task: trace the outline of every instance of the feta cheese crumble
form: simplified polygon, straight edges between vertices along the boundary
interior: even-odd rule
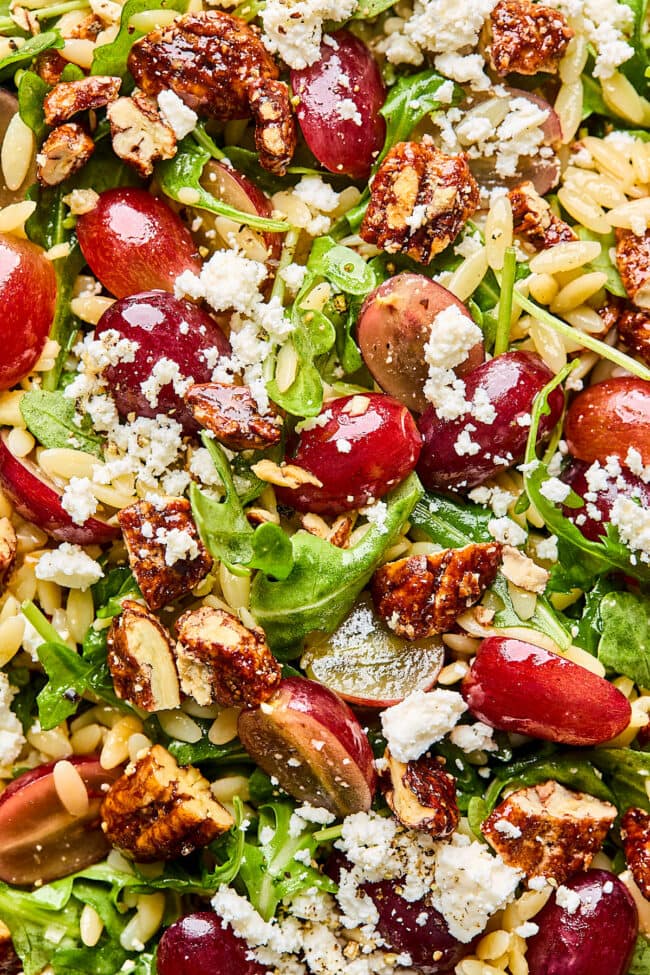
[[[391,753],[394,757],[403,762],[418,758],[434,743],[444,737],[457,723],[462,714],[466,712],[467,706],[460,693],[439,689],[428,692],[418,690],[411,693],[398,704],[385,710],[381,715],[382,730]]]
[[[180,99],[178,95],[171,90],[167,89],[160,92],[157,97],[158,106],[164,121],[170,126],[178,140],[183,139],[193,131],[198,121],[198,115]]]
[[[325,21],[341,22],[347,20],[356,9],[359,0],[268,0],[260,15],[264,31],[262,39],[267,49],[274,54],[278,54],[289,67],[296,69],[302,69],[312,64],[319,59],[321,42],[323,38],[323,25]]]
[[[0,672],[0,767],[7,767],[12,765],[18,757],[25,743],[25,739],[20,721],[10,708],[11,703],[16,693],[15,689],[10,684],[6,673]]]
[[[41,555],[35,569],[36,578],[45,581],[51,581],[68,588],[84,590],[98,581],[104,574],[102,567],[83,550],[80,546],[64,542],[55,550],[47,551]]]

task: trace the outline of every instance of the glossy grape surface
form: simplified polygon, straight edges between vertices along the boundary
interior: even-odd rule
[[[43,250],[29,241],[0,233],[0,307],[2,311],[0,318],[0,389],[7,389],[28,375],[40,356],[54,318],[56,305],[56,280],[53,264],[47,259]]]

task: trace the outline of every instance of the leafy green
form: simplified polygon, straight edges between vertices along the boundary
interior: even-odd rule
[[[543,745],[539,752],[549,751],[547,755],[535,754],[525,759],[493,769],[495,776],[485,795],[488,812],[492,811],[504,790],[533,785],[549,780],[553,780],[567,787],[581,791],[607,801],[614,801],[612,791],[605,785],[594,767],[596,763],[592,760],[586,760],[582,755],[575,753],[561,755],[550,751],[552,746]]]
[[[73,947],[78,943],[80,907],[79,903],[67,904],[62,908],[58,907],[53,909],[33,894],[12,888],[5,884],[0,884],[0,914],[9,928],[15,949],[22,961],[25,975],[36,975],[43,970],[52,959],[57,950]],[[44,936],[47,930],[50,935],[49,939]],[[54,938],[60,938],[56,947]]]
[[[36,35],[28,39],[23,45],[0,60],[0,79],[4,79],[14,73],[18,68],[28,65],[36,56],[44,51],[63,47],[64,42],[58,30],[51,30]]]
[[[640,687],[650,687],[650,600],[647,596],[637,595],[631,592],[611,592],[603,597],[599,610],[602,623],[602,633],[598,648],[598,657],[605,667],[630,678]]]
[[[584,72],[582,76],[583,97],[582,118],[585,119],[594,114],[608,116],[609,112],[603,98],[602,90],[598,80],[590,76],[588,72]]]
[[[203,434],[202,439],[211,456],[225,490],[224,500],[218,501],[200,490],[194,482],[190,489],[190,499],[194,518],[202,540],[212,555],[223,562],[233,571],[240,573],[250,568],[259,568],[278,579],[285,579],[291,571],[293,563],[291,544],[288,538],[279,526],[272,524],[260,525],[254,530],[248,520],[236,491],[230,466],[223,450],[213,439]]]
[[[268,920],[274,915],[279,903],[311,888],[332,892],[336,890],[336,885],[324,874],[303,862],[295,859],[297,852],[308,851],[311,860],[315,855],[319,842],[314,838],[314,826],[306,823],[301,830],[292,829],[293,804],[289,802],[269,802],[259,808],[259,817],[257,825],[257,842],[250,842],[247,838],[238,878],[245,886],[251,903],[264,919]]]
[[[480,505],[458,501],[447,496],[430,493],[426,493],[414,508],[410,520],[414,529],[424,534],[427,539],[446,547],[462,547],[472,542],[491,542],[493,538],[488,529],[488,523],[493,518],[493,514]]]
[[[33,724],[36,707],[36,698],[46,679],[42,675],[31,671],[27,668],[16,666],[8,670],[9,682],[18,692],[14,697],[10,705],[11,709],[21,722],[24,732],[29,731]]]
[[[596,241],[601,244],[601,253],[597,258],[589,263],[588,267],[594,271],[603,272],[608,276],[604,286],[609,293],[618,297],[626,297],[626,292],[616,265],[612,260],[610,254],[616,243],[614,231],[606,235],[598,234],[579,226],[576,231],[581,240]]]
[[[588,751],[585,756],[591,763],[603,773],[603,780],[614,794],[619,811],[623,811],[632,806],[637,806],[650,812],[650,802],[645,786],[650,774],[650,754],[628,748],[599,748]]]
[[[634,50],[634,55],[621,65],[620,70],[633,85],[636,91],[642,95],[646,93],[648,85],[646,72],[648,67],[648,55],[645,43],[647,0],[623,0],[623,3],[631,9],[634,15],[633,28],[629,41]]]
[[[129,597],[136,599],[142,596],[130,568],[126,566],[120,566],[112,569],[91,587],[96,616],[100,619],[112,618],[120,613],[122,600]]]
[[[650,975],[650,943],[646,937],[639,935],[636,942],[634,954],[628,971],[628,975]]]
[[[166,9],[172,9],[182,13],[187,9],[187,0],[127,0],[122,9],[119,32],[113,41],[95,49],[91,71],[92,75],[101,75],[124,76],[127,70],[127,61],[129,53],[134,42],[143,36],[144,32],[137,30],[130,25],[131,18],[136,14],[149,10]]]
[[[18,94],[19,112],[22,119],[32,130],[38,142],[42,140],[47,130],[44,119],[43,100],[50,87],[39,75],[32,71],[24,71],[18,86]]]
[[[421,494],[421,487],[414,474],[388,495],[386,517],[383,525],[371,525],[362,539],[349,549],[341,549],[301,529],[291,537],[294,560],[292,571],[284,581],[274,581],[260,572],[254,579],[251,594],[251,610],[256,620],[264,628],[270,647],[286,659],[298,656],[302,639],[313,630],[333,631],[347,615],[387,548],[392,544],[410,515]]]
[[[467,761],[467,755],[446,737],[432,748],[435,754],[444,757],[448,768],[453,770],[457,791],[457,800],[459,808],[462,812],[467,812],[473,798],[481,796],[484,790],[484,781],[479,776],[476,766]]]
[[[496,612],[493,623],[496,628],[515,627],[521,627],[534,629],[548,635],[561,649],[566,650],[572,645],[572,639],[567,628],[563,625],[547,599],[543,596],[539,596],[537,600],[534,615],[523,621],[514,608],[507,581],[499,572],[490,590],[501,600],[502,608]]]
[[[102,453],[101,439],[92,433],[82,430],[75,421],[75,406],[72,400],[64,396],[63,392],[35,389],[25,393],[20,402],[20,410],[27,427],[40,443],[47,448],[74,448],[101,457]]]
[[[601,603],[605,594],[610,592],[615,588],[607,578],[599,577],[585,594],[581,616],[573,630],[573,642],[595,656],[598,651],[598,646],[602,632]]]
[[[155,168],[161,190],[170,198],[183,205],[187,205],[190,198],[192,207],[205,210],[263,231],[284,232],[289,229],[289,225],[282,221],[274,220],[238,210],[215,197],[202,186],[200,180],[205,166],[211,157],[211,153],[197,144],[189,135],[179,143],[178,150],[174,158],[161,163]],[[144,0],[129,0],[129,2],[144,2]]]
[[[361,0],[355,12],[352,17],[353,20],[357,19],[361,19],[365,20],[373,18],[384,12],[394,6],[397,0]]]

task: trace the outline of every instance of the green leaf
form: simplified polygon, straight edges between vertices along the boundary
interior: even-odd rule
[[[594,767],[598,765],[591,757],[591,752],[586,758],[577,753],[565,754],[561,755],[556,753],[541,757],[537,754],[525,759],[494,769],[495,778],[486,793],[485,797],[489,813],[493,810],[503,792],[524,786],[530,786],[550,780],[556,781],[570,789],[581,791],[600,799],[611,802],[615,799],[612,792],[603,782]],[[550,750],[548,745],[543,745],[540,750]]]
[[[51,960],[56,950],[75,946],[79,937],[79,919],[81,908],[78,903],[69,904],[62,908],[50,907],[34,894],[0,883],[0,915],[10,931],[14,947],[22,962],[25,975],[38,975]],[[47,930],[49,937],[44,937]]]
[[[594,114],[608,116],[610,113],[604,101],[600,84],[597,80],[590,76],[586,72],[582,74],[583,97],[582,118],[585,119]]]
[[[134,15],[148,10],[171,9],[183,13],[187,8],[187,0],[127,0],[122,9],[119,32],[113,41],[95,49],[91,71],[92,75],[124,76],[127,70],[127,59],[133,43],[145,34],[130,26],[130,20]]]
[[[20,401],[20,409],[28,429],[45,448],[74,448],[101,457],[103,452],[101,439],[93,434],[84,432],[75,422],[75,409],[74,402],[59,391],[37,390],[25,392]]]
[[[325,236],[314,240],[307,265],[308,271],[317,275],[321,275],[329,281],[341,292],[352,295],[365,297],[378,283],[374,270],[361,256],[351,249],[337,243],[330,237]]]
[[[19,112],[22,119],[32,130],[38,142],[44,138],[47,128],[44,120],[43,99],[51,87],[33,71],[24,71],[18,86],[18,94]]]
[[[397,0],[360,0],[356,10],[352,17],[353,20],[362,19],[371,19],[384,12],[394,6]]]
[[[614,794],[619,813],[633,806],[637,806],[650,813],[650,802],[645,786],[650,774],[650,753],[634,750],[630,748],[599,748],[588,751],[585,757],[603,773],[603,780]]]
[[[557,615],[546,598],[542,596],[538,597],[534,614],[526,620],[522,620],[514,608],[507,581],[499,571],[490,591],[497,595],[502,604],[503,608],[496,612],[493,625],[497,628],[516,627],[530,628],[546,634],[563,650],[568,650],[572,643],[571,635],[559,620]]]
[[[392,544],[410,515],[421,494],[421,487],[416,475],[412,475],[386,498],[387,510],[384,526],[372,525],[361,540],[349,549],[341,549],[301,529],[291,537],[294,560],[293,570],[285,580],[274,581],[260,573],[254,580],[251,593],[251,610],[257,622],[264,629],[271,648],[288,659],[299,655],[302,639],[312,630],[331,632],[342,622],[371,576],[386,549]]]
[[[293,415],[300,417],[317,416],[321,411],[323,400],[323,383],[320,371],[313,360],[329,351],[336,341],[336,330],[331,321],[320,311],[301,308],[297,297],[292,314],[294,328],[286,344],[291,343],[297,354],[298,362],[295,379],[286,391],[279,388],[275,376],[268,378],[266,385],[269,394],[273,401]],[[267,372],[275,371],[278,356],[275,354],[265,366]]]
[[[290,539],[280,526],[272,523],[258,525],[252,539],[253,555],[249,563],[249,567],[261,570],[267,575],[283,581],[287,578],[293,567],[293,550]]]
[[[628,39],[634,50],[634,55],[621,65],[619,70],[627,77],[639,94],[643,95],[647,92],[648,82],[646,74],[648,66],[648,55],[645,42],[646,36],[646,28],[647,0],[622,0],[622,2],[632,10],[634,18],[632,35]]]
[[[575,228],[580,240],[595,241],[601,243],[601,254],[587,265],[588,269],[605,273],[608,276],[604,286],[609,293],[618,297],[626,297],[626,292],[616,265],[612,261],[610,252],[616,245],[614,230],[607,235],[597,234],[582,227]]]
[[[473,542],[492,542],[493,538],[488,529],[489,521],[494,517],[492,512],[479,505],[455,500],[447,496],[430,493],[426,493],[415,507],[410,519],[413,528],[425,535],[427,539],[446,547],[458,548]]]
[[[647,596],[637,595],[631,592],[613,592],[603,597],[598,610],[602,621],[602,633],[598,648],[598,657],[605,667],[628,677],[641,687],[650,687],[650,600]]]
[[[188,192],[192,197],[192,207],[205,210],[263,231],[282,232],[289,230],[289,223],[262,217],[255,214],[240,211],[216,198],[203,187],[200,182],[204,167],[211,157],[210,152],[197,145],[196,141],[189,136],[180,142],[175,158],[160,163],[156,168],[156,173],[161,190],[170,198],[183,205],[188,205]],[[129,2],[140,2],[140,0],[129,0]]]
[[[628,975],[650,975],[650,943],[644,935],[639,935],[636,942],[634,954],[628,971]]]
[[[50,30],[34,36],[29,39],[15,51],[0,60],[0,79],[4,79],[11,75],[19,68],[30,64],[35,57],[44,51],[63,47],[64,42],[58,30]]]
[[[43,730],[50,730],[77,711],[81,697],[89,692],[110,704],[123,710],[131,710],[114,695],[112,681],[105,662],[105,634],[102,641],[102,652],[99,660],[90,660],[86,657],[80,656],[64,644],[58,643],[44,643],[37,650],[40,662],[48,676],[48,682],[39,694],[37,699],[41,726]]]

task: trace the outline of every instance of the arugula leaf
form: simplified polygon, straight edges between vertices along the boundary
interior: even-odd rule
[[[650,686],[650,600],[647,596],[637,595],[631,592],[611,592],[603,597],[599,607],[599,612],[602,623],[602,633],[598,647],[598,658],[606,668],[613,670],[630,678],[638,685],[644,687]]]
[[[18,68],[28,65],[36,56],[44,51],[63,47],[64,42],[58,30],[53,29],[36,35],[28,39],[23,45],[0,60],[0,79],[4,79],[14,73]]]
[[[112,569],[99,580],[91,588],[96,615],[99,619],[104,619],[118,615],[121,611],[122,600],[128,597],[136,599],[141,597],[141,593],[129,566],[120,566]]]
[[[119,32],[113,41],[95,49],[91,71],[91,75],[101,75],[124,76],[127,70],[127,60],[133,43],[144,35],[144,31],[137,30],[130,25],[131,18],[136,14],[149,10],[160,9],[172,9],[184,14],[188,5],[187,0],[127,0],[122,9]]]
[[[496,628],[515,627],[530,628],[546,634],[563,650],[568,650],[572,643],[572,638],[567,629],[560,621],[548,600],[543,596],[538,597],[534,614],[526,620],[522,620],[514,608],[507,581],[499,571],[490,591],[497,595],[502,604],[503,608],[495,613],[493,624]]]
[[[270,646],[283,660],[299,656],[301,640],[312,630],[332,631],[342,622],[371,576],[386,549],[392,544],[410,515],[421,494],[421,486],[416,476],[412,475],[386,497],[387,511],[384,526],[371,525],[362,539],[349,549],[341,549],[301,529],[291,537],[294,560],[292,571],[284,581],[273,581],[261,573],[255,577],[251,592],[251,613],[265,632]]]
[[[495,778],[487,790],[485,797],[488,813],[493,810],[504,790],[533,785],[549,780],[553,780],[569,788],[576,789],[606,801],[614,801],[613,793],[602,780],[594,767],[597,763],[592,759],[586,759],[579,753],[562,754],[552,753],[549,746],[545,745],[539,750],[550,754],[535,754],[525,759],[500,767],[494,768]]]
[[[257,842],[250,842],[247,838],[238,878],[245,886],[251,903],[266,921],[272,918],[279,903],[311,888],[332,892],[336,891],[336,885],[327,876],[300,860],[295,859],[296,854],[306,851],[313,860],[319,843],[313,835],[316,828],[306,823],[303,829],[295,836],[291,826],[294,807],[291,802],[270,802],[258,808],[259,816],[257,827]]]
[[[36,698],[46,679],[41,674],[30,671],[27,667],[17,667],[9,668],[7,673],[11,686],[18,690],[11,703],[10,707],[21,723],[25,734],[33,726],[36,707]]]
[[[157,165],[156,173],[161,190],[170,198],[183,205],[188,205],[188,193],[192,198],[191,206],[205,210],[263,231],[282,232],[289,230],[289,223],[262,217],[256,214],[240,211],[216,198],[201,185],[200,181],[205,165],[211,158],[210,152],[198,145],[189,135],[179,143],[177,152],[173,159],[167,160]],[[141,2],[141,0],[129,0],[129,2]],[[154,0],[156,6],[159,6],[158,0]]]
[[[67,904],[63,907],[48,907],[47,902],[31,893],[0,883],[0,914],[10,931],[13,945],[22,962],[25,975],[38,975],[50,962],[57,949],[64,950],[77,944],[79,937],[79,919],[81,908],[77,903]],[[44,937],[47,930],[49,938]]]
[[[367,20],[375,17],[394,6],[397,0],[361,0],[351,19],[353,20],[360,19]]]
[[[650,775],[650,753],[634,750],[630,748],[597,748],[586,753],[585,757],[603,773],[603,779],[615,796],[617,808],[621,812],[632,806],[637,806],[650,813],[650,800],[646,791],[645,785]]]
[[[614,230],[605,235],[590,231],[583,227],[576,227],[576,232],[581,240],[596,241],[601,244],[601,254],[586,266],[594,271],[603,272],[608,276],[604,286],[609,293],[618,297],[626,297],[626,292],[616,265],[611,261],[610,252],[616,244]]]
[[[628,970],[628,975],[650,975],[650,943],[645,936],[639,935],[636,942],[634,954]]]
[[[462,547],[472,542],[491,542],[493,538],[488,529],[488,523],[493,517],[492,512],[479,505],[455,500],[447,496],[430,493],[426,493],[416,505],[410,519],[413,528],[422,533],[430,540],[446,547]]]
[[[621,0],[624,4],[630,8],[634,16],[633,29],[629,42],[634,50],[634,55],[620,66],[620,70],[633,85],[636,91],[642,95],[647,91],[648,83],[646,72],[648,65],[648,55],[645,44],[646,18],[648,0]]]
[[[101,439],[92,433],[84,432],[75,422],[75,404],[60,391],[50,391],[35,389],[25,393],[20,402],[20,410],[27,427],[40,443],[46,448],[74,448],[101,457],[103,452]]]
[[[577,623],[577,632],[573,630],[573,642],[596,657],[603,626],[600,610],[603,596],[614,589],[614,584],[605,578],[599,577],[589,591],[585,592],[584,603],[581,616]]]
[[[38,142],[44,138],[47,128],[44,120],[43,99],[51,87],[34,72],[28,70],[23,73],[18,86],[18,95],[19,111],[21,118],[32,130]]]

